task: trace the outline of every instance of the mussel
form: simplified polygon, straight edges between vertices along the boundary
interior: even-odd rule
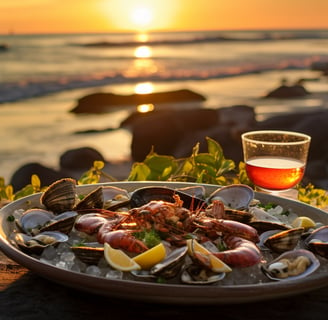
[[[286,252],[281,255],[277,258],[269,263],[261,266],[263,272],[269,279],[278,281],[283,280],[297,280],[308,276],[316,270],[317,270],[320,265],[319,261],[311,251],[300,249]]]

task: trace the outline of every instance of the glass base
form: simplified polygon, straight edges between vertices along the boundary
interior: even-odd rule
[[[255,191],[263,193],[270,194],[276,196],[287,198],[295,200],[298,198],[298,192],[296,188],[287,189],[283,190],[270,190],[255,186]]]

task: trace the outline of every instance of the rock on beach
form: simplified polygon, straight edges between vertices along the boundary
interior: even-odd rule
[[[110,163],[98,151],[88,147],[84,147],[67,151],[59,158],[60,168],[56,170],[37,163],[26,164],[17,170],[13,175],[10,183],[18,190],[30,182],[31,174],[38,174],[43,185],[47,185],[60,178],[69,176],[78,179],[84,171],[89,170],[95,160],[103,161],[106,165],[104,171],[108,168],[113,169],[113,176],[119,180],[125,180],[128,176],[133,162],[139,162],[144,160],[152,149],[158,154],[171,155],[178,158],[190,156],[193,147],[200,142],[200,152],[207,152],[206,136],[218,141],[223,149],[225,157],[233,160],[237,163],[243,160],[241,141],[240,135],[245,131],[270,129],[294,131],[306,133],[312,137],[307,167],[304,179],[304,183],[311,183],[320,188],[328,189],[328,110],[311,111],[286,114],[272,117],[263,121],[257,121],[254,108],[247,105],[235,105],[216,109],[198,108],[179,109],[175,108],[155,110],[144,114],[133,112],[120,124],[120,128],[130,129],[132,135],[131,150],[131,161],[118,164]],[[180,90],[149,95],[145,97],[135,95],[123,97],[110,94],[99,93],[80,98],[75,113],[100,113],[108,111],[108,103],[115,104],[119,103],[126,104],[153,103],[157,101],[186,101],[190,100],[201,101],[206,100],[203,96],[188,90]]]
[[[166,92],[158,92],[147,94],[143,94],[121,95],[113,93],[94,93],[83,97],[78,100],[77,105],[70,111],[77,114],[83,113],[100,113],[109,112],[112,108],[120,106],[127,106],[145,104],[153,103],[154,104],[168,104],[181,102],[196,101],[206,101],[205,97],[195,92],[191,91],[187,89],[183,89],[179,90]]]

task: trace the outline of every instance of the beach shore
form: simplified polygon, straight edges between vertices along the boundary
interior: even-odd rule
[[[112,175],[122,179],[128,174],[131,164],[130,148],[131,140],[131,134],[128,130],[122,129],[100,132],[106,128],[116,128],[131,112],[135,110],[135,106],[118,108],[109,113],[98,115],[74,115],[69,112],[73,107],[78,99],[88,94],[99,92],[113,92],[117,94],[132,94],[135,86],[131,84],[123,84],[101,87],[73,90],[12,103],[7,103],[0,105],[0,115],[2,126],[0,133],[0,139],[4,142],[0,146],[0,175],[8,181],[17,168],[28,162],[38,162],[54,169],[58,168],[60,155],[69,149],[88,146],[94,148],[100,152],[109,163],[108,167]],[[321,77],[319,72],[308,70],[297,70],[281,71],[277,70],[258,74],[253,74],[236,77],[198,81],[190,81],[163,83],[154,83],[154,92],[160,92],[187,88],[205,96],[207,100],[201,104],[204,108],[220,108],[239,104],[248,105],[254,108],[257,120],[261,121],[275,115],[297,112],[303,112],[328,109],[328,82],[327,77]],[[301,78],[309,80],[303,84],[311,94],[307,97],[294,99],[263,99],[265,94],[279,85],[284,77],[293,84]],[[84,131],[89,129],[99,129],[99,133],[75,134],[79,131]]]

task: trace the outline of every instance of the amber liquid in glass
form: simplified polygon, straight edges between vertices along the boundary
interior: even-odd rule
[[[249,159],[246,163],[246,171],[249,178],[255,185],[261,188],[278,191],[281,190],[286,190],[291,188],[298,184],[301,180],[304,174],[305,164],[301,161],[289,158],[277,157],[257,157]]]

